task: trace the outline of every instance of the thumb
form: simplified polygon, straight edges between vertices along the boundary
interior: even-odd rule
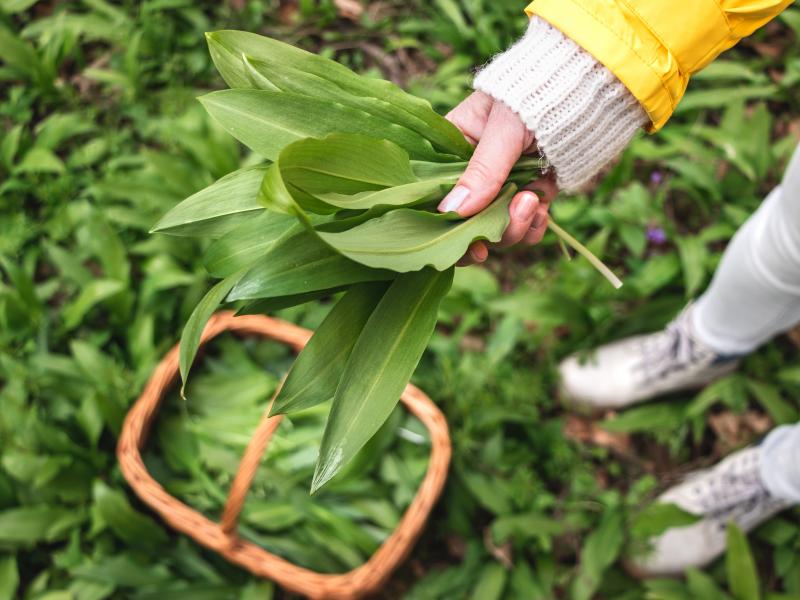
[[[519,117],[503,103],[495,102],[493,106],[481,138],[469,163],[467,168],[452,191],[443,199],[438,208],[442,212],[454,211],[465,217],[473,215],[484,209],[492,202],[499,192],[516,162],[533,141],[533,137]]]

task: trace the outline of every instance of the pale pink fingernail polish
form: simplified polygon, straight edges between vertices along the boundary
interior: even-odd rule
[[[459,209],[470,194],[470,190],[466,187],[460,184],[451,190],[438,206],[438,210],[441,212],[453,212]]]

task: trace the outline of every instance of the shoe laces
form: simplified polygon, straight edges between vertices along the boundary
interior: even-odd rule
[[[776,498],[763,489],[761,491],[737,503],[709,513],[707,517],[720,532],[724,531],[730,522],[734,522],[743,529],[748,530],[770,516],[791,505],[787,501]]]
[[[640,348],[641,360],[636,366],[642,373],[646,383],[661,379],[672,373],[678,372],[706,359],[713,354],[709,350],[704,348],[692,338],[687,309],[668,325],[664,331],[653,336],[648,336],[643,339]]]
[[[704,514],[711,515],[722,512],[727,512],[738,505],[754,502],[758,503],[762,500],[770,497],[761,480],[759,466],[759,451],[745,450],[729,459],[711,471],[701,474],[692,481],[688,482],[689,492]]]

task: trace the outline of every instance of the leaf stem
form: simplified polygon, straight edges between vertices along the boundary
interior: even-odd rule
[[[548,223],[548,228],[552,230],[559,238],[579,254],[583,256],[617,289],[621,288],[623,284],[621,280],[599,259],[587,248],[554,222],[550,219]]]

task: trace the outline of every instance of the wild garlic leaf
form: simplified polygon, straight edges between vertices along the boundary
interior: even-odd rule
[[[251,265],[266,253],[270,247],[280,238],[290,232],[295,233],[301,231],[302,227],[293,216],[263,210],[260,214],[242,223],[212,243],[206,251],[203,260],[207,272],[215,277],[223,278]]]
[[[471,156],[473,148],[460,132],[448,121],[435,113],[426,121],[400,107],[377,97],[357,95],[343,89],[333,82],[313,74],[290,67],[283,63],[261,61],[245,55],[242,57],[245,71],[253,87],[257,89],[276,90],[319,98],[361,110],[375,116],[404,126],[428,139],[438,151],[448,155],[448,160],[464,159]]]
[[[364,111],[312,97],[282,92],[248,89],[233,89],[213,92],[200,97],[201,102],[209,114],[216,120],[234,137],[264,158],[274,161],[285,146],[302,138],[321,138],[332,133],[355,133],[388,140],[395,143],[407,151],[412,158],[433,161],[442,159],[427,139],[405,127],[371,115]]]
[[[263,211],[264,207],[257,200],[259,188],[267,167],[257,166],[240,169],[223,177],[211,185],[185,199],[164,215],[152,229],[151,234],[155,232],[181,236],[216,238]]]
[[[354,194],[345,194],[332,192],[316,194],[316,197],[331,205],[344,209],[369,209],[377,207],[392,207],[411,206],[443,197],[447,187],[454,185],[458,177],[444,177],[442,178],[425,180],[393,186],[389,188],[359,192]]]
[[[315,332],[313,336],[297,357],[272,407],[271,414],[283,414],[305,409],[333,398],[348,358],[365,324],[389,286],[387,282],[375,282],[355,285],[340,299]]]
[[[396,274],[389,271],[373,269],[353,261],[336,252],[319,239],[315,233],[305,229],[295,234],[285,237],[271,247],[265,255],[240,278],[228,297],[228,301],[257,299],[299,294],[357,283],[392,279]]]
[[[188,380],[188,375],[200,344],[202,332],[210,318],[239,279],[242,273],[237,273],[215,284],[199,302],[193,311],[183,329],[180,342],[179,355],[179,365],[182,382],[181,394],[183,397],[186,384]]]
[[[345,290],[346,286],[333,288],[323,289],[304,293],[279,296],[255,300],[247,303],[238,310],[236,315],[261,314],[268,314],[281,309],[301,305],[311,301],[333,296]]]
[[[409,209],[398,209],[345,231],[335,233],[318,230],[318,235],[327,243],[345,256],[370,267],[390,269],[400,272],[416,271],[430,265],[441,272],[453,265],[465,254],[470,243],[478,239],[483,239],[493,242],[499,241],[510,220],[508,208],[517,187],[510,183],[495,201],[485,210],[466,220],[454,221],[452,215],[431,213]]]
[[[260,201],[262,205],[275,211],[293,214],[305,222],[311,220],[306,210],[322,215],[338,211],[338,206],[321,200],[321,196],[330,193],[346,197],[366,191],[390,190],[408,183],[416,182],[417,178],[412,171],[408,155],[402,148],[388,141],[360,135],[348,134],[332,134],[320,140],[311,138],[298,141],[285,147],[264,178],[260,192]]]
[[[287,187],[283,179],[280,167],[280,158],[267,171],[264,176],[259,189],[257,199],[260,205],[273,212],[294,216],[305,225],[310,225],[310,217],[298,203]],[[318,214],[323,214],[337,210],[333,207],[307,194],[302,194],[305,206],[309,207]],[[295,194],[299,193],[295,189]]]
[[[228,30],[222,30],[206,34],[212,59],[220,73],[231,88],[250,88],[252,84],[241,57],[247,56],[254,65],[259,61],[276,66],[282,66],[319,77],[332,83],[352,96],[376,99],[423,122],[429,129],[429,133],[419,132],[423,135],[442,139],[442,149],[467,159],[473,150],[455,126],[433,110],[429,102],[406,92],[389,81],[362,76],[334,61],[270,38],[247,32]],[[396,117],[388,120],[402,122],[402,117]]]
[[[391,413],[418,363],[434,330],[439,305],[451,286],[454,268],[443,272],[431,269],[400,275],[395,279],[368,319],[348,359],[335,395],[323,438],[311,488],[312,494],[332,478],[344,465],[348,463],[381,426]]]
[[[418,181],[411,168],[408,152],[392,142],[372,136],[341,133],[334,133],[322,139],[308,139],[297,142],[285,148],[280,156],[280,168],[285,182],[312,194],[334,192],[346,194],[401,185]]]

